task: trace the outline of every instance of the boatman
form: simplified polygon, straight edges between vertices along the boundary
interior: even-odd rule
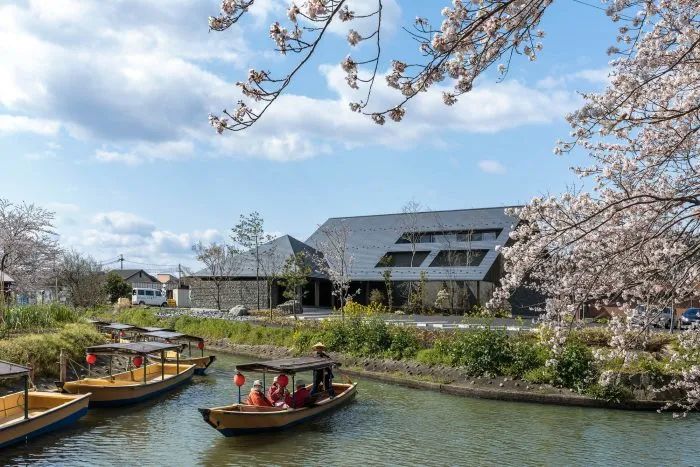
[[[316,370],[314,372],[314,378],[312,390],[312,394],[320,393],[320,385],[323,384],[324,390],[327,391],[330,398],[335,397],[332,381],[334,376],[330,367],[329,368]],[[319,342],[312,347],[316,357],[331,359],[331,356],[325,352],[326,348],[324,344]]]

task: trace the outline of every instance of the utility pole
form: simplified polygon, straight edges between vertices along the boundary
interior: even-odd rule
[[[181,288],[181,282],[182,270],[180,262],[178,265],[178,288]]]
[[[120,254],[119,263],[120,261],[120,269],[123,270],[123,263],[124,261],[123,254]]]

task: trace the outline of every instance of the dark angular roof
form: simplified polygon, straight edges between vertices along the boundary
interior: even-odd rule
[[[111,353],[121,353],[146,354],[168,350],[177,350],[181,349],[181,345],[177,344],[170,344],[159,342],[135,342],[133,343],[120,343],[106,344],[89,347],[86,349],[86,353],[100,354]]]
[[[146,277],[137,278],[145,280],[137,280],[133,282],[148,282],[159,283],[158,279],[141,269],[114,269],[108,272],[111,273],[115,273],[127,281],[140,272]]]
[[[298,372],[308,371],[337,365],[337,363],[330,359],[321,357],[301,357],[297,358],[291,358],[251,363],[239,365],[235,366],[238,371],[246,371],[259,372],[272,371],[291,374]]]
[[[293,237],[288,235],[284,235],[264,244],[259,247],[259,253],[262,264],[259,271],[260,277],[266,277],[267,271],[271,269],[276,269],[278,276],[281,271],[287,258],[301,252],[305,253],[306,263],[311,269],[311,277],[324,278],[326,277],[316,266],[311,258],[319,253],[317,250]],[[251,250],[234,257],[232,271],[231,277],[252,278],[256,277],[256,269],[255,250]],[[195,277],[206,277],[211,275],[208,268],[203,268],[194,274]]]
[[[31,369],[27,367],[20,365],[0,360],[0,378],[11,378],[30,374]]]
[[[495,230],[500,232],[495,239],[464,242],[453,241],[449,244],[437,242],[416,244],[417,249],[428,254],[418,267],[392,267],[392,280],[419,280],[421,271],[426,273],[429,280],[484,280],[499,256],[496,248],[503,246],[508,241],[510,233],[518,223],[518,219],[505,213],[506,207],[421,212],[415,213],[415,217],[402,213],[348,217],[330,218],[306,240],[307,244],[322,251],[325,237],[324,230],[344,225],[349,229],[348,249],[353,258],[350,270],[351,279],[359,281],[382,281],[382,273],[387,267],[375,267],[387,252],[411,252],[411,244],[396,243],[410,225],[415,232],[465,231]],[[441,250],[486,250],[485,255],[478,266],[458,267],[429,267]]]

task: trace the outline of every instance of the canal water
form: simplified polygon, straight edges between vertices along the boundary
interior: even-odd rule
[[[73,465],[96,466],[127,465],[151,466],[290,465],[538,465],[700,465],[700,416],[674,420],[668,415],[479,400],[410,389],[361,379],[356,401],[332,414],[284,432],[226,439],[203,421],[196,408],[226,404],[233,401],[235,394],[231,379],[234,365],[248,360],[220,354],[207,377],[196,377],[193,382],[163,397],[128,408],[93,410],[72,428],[36,439],[29,444],[0,451],[0,465]],[[246,388],[255,377],[247,374]]]

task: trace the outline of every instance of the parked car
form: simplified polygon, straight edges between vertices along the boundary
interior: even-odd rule
[[[659,314],[656,318],[653,324],[658,327],[669,328],[671,324],[672,320],[672,312],[670,307],[667,307],[661,310]]]
[[[682,314],[680,318],[679,323],[681,327],[692,327],[697,326],[700,322],[700,308],[689,308]]]
[[[671,308],[667,307],[661,310],[653,310],[647,311],[645,305],[639,305],[636,309],[637,314],[632,315],[631,322],[638,326],[646,326],[650,324],[655,327],[659,327],[670,328],[671,320]]]
[[[137,305],[147,305],[163,307],[167,306],[167,300],[165,296],[161,290],[135,288],[132,292],[132,304]]]

